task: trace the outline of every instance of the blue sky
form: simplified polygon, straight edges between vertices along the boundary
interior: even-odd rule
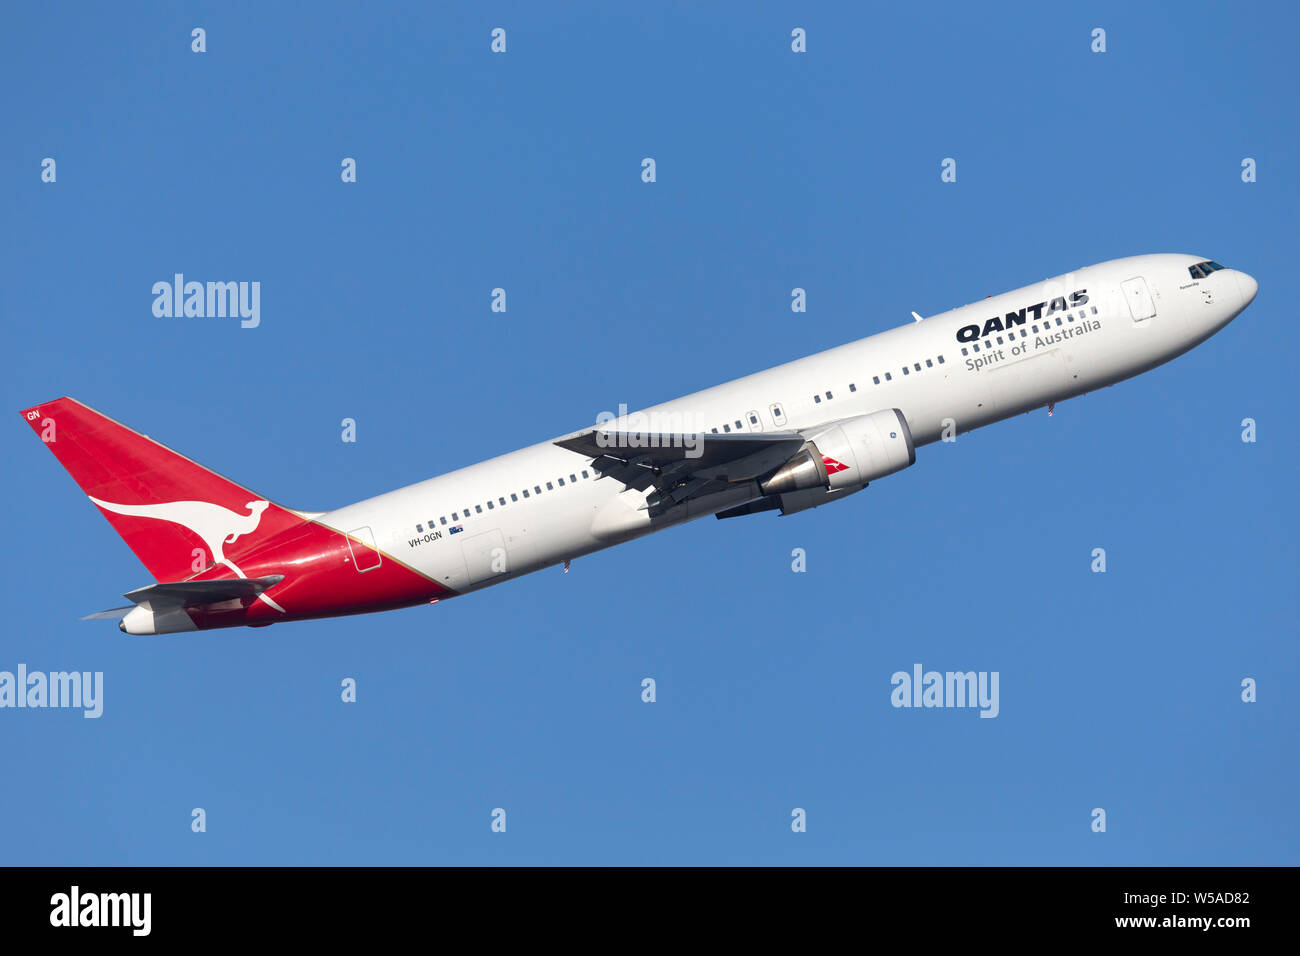
[[[1297,846],[1296,327],[1290,284],[1296,261],[1295,7],[1289,4],[1043,5],[902,8],[844,4],[562,4],[293,5],[154,4],[12,8],[3,13],[0,306],[10,344],[6,376],[7,618],[0,669],[104,671],[104,713],[1,710],[3,864],[1296,864]],[[1191,354],[1124,384],[921,451],[915,467],[839,504],[791,518],[709,519],[460,600],[380,616],[130,640],[108,623],[76,621],[150,578],[15,412],[68,393],[285,505],[322,511],[578,428],[622,402],[635,409],[1090,263],[1145,252],[1190,252],[1250,271],[1262,291],[1243,317]],[[919,662],[932,669],[1000,672],[1000,715],[890,707],[890,675]],[[261,282],[261,324],[153,317],[151,285],[174,275]],[[807,315],[790,313],[791,288],[807,289]],[[792,28],[807,29],[808,53],[790,52]],[[357,703],[339,701],[342,678],[358,680]],[[508,312],[489,311],[492,288],[507,289]],[[943,158],[957,159],[957,183],[939,182]],[[357,183],[340,182],[342,158],[357,159]],[[507,30],[507,53],[489,51],[492,28]],[[207,29],[207,53],[190,52],[193,27]],[[1239,700],[1244,677],[1258,681],[1258,703]],[[1107,573],[1089,571],[1094,547],[1107,549]],[[657,160],[657,183],[640,181],[642,158]],[[192,808],[207,811],[207,833],[190,832]],[[1107,833],[1090,831],[1092,808],[1107,810]],[[1258,182],[1241,182],[1242,158],[1257,161]],[[507,833],[489,831],[495,807],[507,810]],[[794,807],[807,810],[807,833],[790,831]],[[1106,29],[1107,52],[1089,51],[1094,27]],[[1240,441],[1245,417],[1258,421],[1258,442]],[[351,417],[359,441],[340,442],[340,420]],[[56,159],[57,182],[41,182],[42,158]],[[792,549],[806,549],[807,573],[791,572]],[[640,701],[645,676],[657,680],[658,701]]]

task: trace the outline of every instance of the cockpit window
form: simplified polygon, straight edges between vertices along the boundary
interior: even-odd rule
[[[1227,268],[1218,263],[1213,261],[1204,261],[1189,267],[1189,272],[1194,279],[1204,278],[1215,271]]]

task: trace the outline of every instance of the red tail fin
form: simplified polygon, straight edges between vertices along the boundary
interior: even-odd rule
[[[155,578],[160,581],[182,581],[216,563],[225,563],[239,576],[244,576],[237,566],[238,557],[278,533],[302,522],[304,518],[272,503],[187,458],[72,399],[64,397],[23,411],[22,415]]]

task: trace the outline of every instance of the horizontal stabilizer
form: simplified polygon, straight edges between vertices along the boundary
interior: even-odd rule
[[[256,578],[241,578],[214,580],[158,583],[127,592],[124,596],[138,605],[149,607],[155,611],[172,608],[198,607],[233,600],[253,600],[264,591],[283,580],[284,575],[277,574]]]
[[[81,620],[120,619],[135,608],[133,606],[123,607],[105,610],[93,613],[78,619]]]

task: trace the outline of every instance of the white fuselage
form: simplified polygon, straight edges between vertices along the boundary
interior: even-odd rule
[[[611,428],[693,432],[792,432],[893,407],[902,410],[917,447],[1114,383],[1169,361],[1220,330],[1248,305],[1258,287],[1247,274],[1225,268],[1197,278],[1188,269],[1202,259],[1186,255],[1148,255],[1110,261],[996,296],[603,423]],[[753,481],[689,502],[657,517],[644,507],[646,494],[597,474],[588,458],[547,441],[324,514],[317,520],[340,531],[370,527],[384,560],[397,559],[458,593],[478,589],[761,497]],[[1024,309],[1024,322],[999,330],[1009,315],[1018,318]]]

